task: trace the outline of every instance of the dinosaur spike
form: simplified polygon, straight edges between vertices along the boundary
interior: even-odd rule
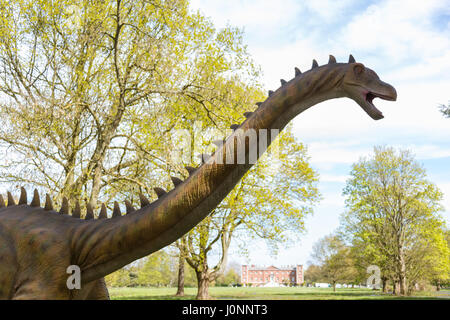
[[[233,124],[229,127],[233,130],[235,130],[240,126],[237,124]]]
[[[16,205],[15,201],[11,193],[8,190],[7,195],[8,199],[8,203],[7,205],[8,207]]]
[[[349,56],[348,64],[349,63],[355,63],[356,62],[355,59],[352,55],[351,53]]]
[[[165,193],[166,195],[166,191],[164,189],[157,187],[155,187],[154,190],[158,197],[159,198],[163,196]]]
[[[50,198],[49,194],[46,194],[46,198],[44,210],[49,211],[53,210],[53,206],[51,198]]]
[[[192,175],[196,170],[196,168],[189,166],[187,166],[184,168],[188,171],[189,175]]]
[[[89,220],[94,219],[94,212],[91,204],[89,203],[88,202],[86,206],[87,210],[87,214],[86,212],[85,220]]]
[[[101,210],[99,214],[99,219],[106,219],[107,217],[107,209],[104,203],[102,203]]]
[[[224,144],[225,140],[214,140],[213,143],[214,144],[218,147],[220,147]]]
[[[175,187],[182,183],[183,181],[180,179],[176,177],[171,176],[171,179]]]
[[[0,193],[0,208],[4,208],[6,206],[2,195]]]
[[[286,84],[288,82],[286,80],[282,79],[280,79],[281,84],[282,86]]]
[[[335,64],[336,62],[336,60],[334,56],[333,55],[329,55],[329,59],[328,64]]]
[[[295,67],[295,76],[297,76],[301,75],[301,72],[299,68]]]
[[[27,193],[24,187],[21,187],[21,192],[19,201],[19,205],[26,204],[27,204]]]
[[[75,206],[75,208],[72,212],[72,217],[76,218],[80,218],[81,216],[81,208],[79,202],[77,202]]]
[[[112,217],[113,218],[122,216],[119,205],[117,201],[114,202],[114,207]]]
[[[67,198],[65,197],[63,197],[62,203],[59,213],[61,214],[68,215],[69,213],[69,203]]]
[[[254,113],[252,112],[245,112],[244,115],[247,119],[248,118]]]
[[[150,202],[141,192],[139,195],[141,206],[142,207],[144,207],[150,204]]]
[[[34,193],[32,201],[30,205],[32,207],[39,207],[40,205],[40,198],[39,193],[37,189],[34,189]]]
[[[268,92],[269,97],[273,95],[274,91],[270,90]]]
[[[198,156],[202,162],[203,163],[204,163],[212,156],[207,154],[206,154],[202,154]]]
[[[259,107],[264,103],[262,102],[256,102],[255,104]]]
[[[312,67],[311,69],[313,69],[318,67],[318,64],[316,60],[314,59],[313,58]]]
[[[126,212],[126,214],[129,214],[135,211],[135,209],[132,205],[128,200],[125,200]]]

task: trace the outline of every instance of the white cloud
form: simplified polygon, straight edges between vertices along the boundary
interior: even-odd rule
[[[383,55],[387,56],[391,59],[390,63],[404,61],[411,58],[415,59],[419,56],[439,56],[443,52],[449,48],[450,39],[444,35],[433,30],[432,21],[433,14],[438,10],[448,8],[448,1],[410,1],[409,2],[390,0],[381,2],[370,6],[363,12],[355,16],[342,31],[342,38],[346,43],[348,47],[357,44],[358,50],[363,50],[367,52],[375,52],[379,56]]]
[[[215,25],[219,27],[223,27],[229,24],[240,27],[244,26],[251,29],[260,28],[267,31],[278,27],[285,24],[294,19],[299,6],[298,1],[292,0],[283,0],[282,6],[278,1],[264,0],[257,1],[251,0],[239,0],[217,1],[191,0],[191,8],[198,9],[204,14],[211,17]]]

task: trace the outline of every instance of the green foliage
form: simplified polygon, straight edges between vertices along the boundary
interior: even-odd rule
[[[176,258],[172,256],[164,250],[160,250],[136,262],[131,265],[118,270],[109,275],[105,279],[108,287],[133,287],[137,286],[146,287],[170,287],[176,285],[178,267]],[[185,285],[188,287],[195,287],[196,283],[196,278],[194,270],[187,264],[185,266]]]
[[[133,286],[130,275],[130,270],[126,268],[122,268],[110,274],[105,277],[105,281],[108,287],[126,287]]]
[[[306,284],[311,285],[312,285],[317,282],[321,282],[323,278],[323,274],[321,268],[321,266],[314,264],[310,264],[304,273],[304,280]]]
[[[0,112],[4,115],[0,120],[0,148],[8,151],[1,160],[1,182],[31,184],[51,193],[58,203],[63,196],[73,199],[89,199],[94,208],[99,198],[103,201],[128,197],[137,203],[137,189],[150,193],[153,186],[171,187],[169,175],[186,175],[183,165],[192,164],[195,150],[191,150],[191,157],[182,163],[171,158],[173,147],[172,129],[190,129],[197,121],[205,127],[213,126],[223,128],[242,117],[262,95],[257,80],[259,69],[255,67],[242,42],[242,31],[231,26],[217,31],[211,22],[199,13],[188,11],[188,1],[181,0],[133,1],[82,1],[66,0],[58,1],[2,0],[0,4]]]
[[[342,239],[335,235],[329,235],[331,236],[326,236],[315,243],[313,247],[312,257],[320,266],[315,270],[313,268],[313,276],[323,281],[331,283],[334,288],[337,283],[343,284],[346,283],[356,283],[355,279],[357,278],[357,272],[354,266],[354,263],[350,247],[346,246]]]
[[[222,275],[219,276],[215,282],[215,285],[218,286],[228,286],[235,285],[239,283],[240,283],[240,275],[233,269],[229,269],[227,272]]]
[[[171,269],[170,257],[165,251],[159,251],[143,259],[140,266],[137,270],[137,275],[136,284],[140,286],[155,286],[153,287],[168,286],[166,285],[173,286],[174,284],[174,279],[173,275],[175,270]]]
[[[421,165],[415,161],[413,156],[408,150],[400,150],[396,152],[393,148],[381,147],[374,147],[374,156],[369,159],[364,158],[352,166],[351,177],[347,182],[344,193],[347,197],[346,202],[347,211],[343,214],[341,221],[342,232],[352,244],[354,253],[358,256],[360,271],[371,264],[378,265],[382,272],[382,277],[412,285],[420,279],[446,275],[450,266],[448,262],[449,256],[448,244],[444,241],[444,221],[438,212],[443,209],[440,203],[443,194],[434,184],[427,180],[425,171]]]

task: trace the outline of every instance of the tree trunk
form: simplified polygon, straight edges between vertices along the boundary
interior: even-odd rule
[[[336,282],[333,282],[333,292],[336,292]]]
[[[382,291],[383,293],[387,293],[387,281],[388,279],[384,277],[381,278],[382,284]]]
[[[400,295],[406,295],[407,293],[406,277],[405,277],[403,273],[400,276],[400,282],[399,280],[400,288]]]
[[[199,300],[208,300],[210,299],[209,292],[209,279],[207,275],[207,271],[205,272],[197,272],[198,290],[196,299]]]
[[[393,280],[394,294],[397,296],[401,295],[400,294],[400,282],[397,280]]]
[[[441,284],[439,279],[436,284],[436,291],[440,291],[441,287]]]
[[[180,249],[179,258],[178,278],[177,288],[178,287],[177,291],[176,296],[184,296],[184,291],[185,271],[185,259]]]

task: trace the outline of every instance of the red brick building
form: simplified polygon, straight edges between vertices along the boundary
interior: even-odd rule
[[[303,273],[303,266],[301,265],[282,267],[278,268],[274,266],[265,267],[261,267],[253,265],[242,265],[241,270],[241,283],[246,286],[268,286],[291,285],[300,285],[304,282]]]

